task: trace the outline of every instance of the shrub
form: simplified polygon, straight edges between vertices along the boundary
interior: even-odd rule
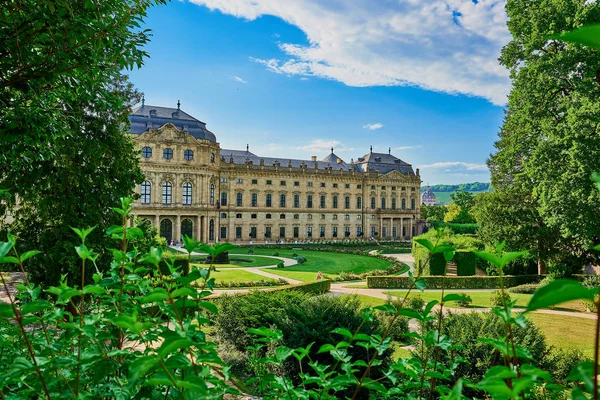
[[[282,261],[277,264],[277,268],[283,268],[285,267],[285,263]]]
[[[271,255],[277,257],[279,256],[279,253],[277,252],[275,252]]]
[[[462,252],[456,252],[454,256],[454,260],[457,266],[457,276],[472,276],[476,275],[476,270],[479,258],[475,254],[471,252]]]
[[[246,254],[253,255],[254,253],[253,249],[248,249],[248,253]]]
[[[293,257],[294,259],[298,257],[298,254],[297,253],[293,253],[292,255],[292,259]]]
[[[226,252],[221,253],[214,258],[214,261],[211,255],[206,256],[205,264],[218,264],[216,265],[223,264],[229,264],[230,262],[229,256],[228,252],[224,251]]]
[[[512,293],[523,294],[532,294],[542,285],[540,284],[523,284],[525,285],[521,285],[513,287],[508,289],[508,292]]]
[[[307,261],[306,257],[302,256],[298,257],[297,256],[296,260],[298,264],[302,264],[307,262]]]
[[[504,292],[500,290],[496,290],[494,291],[493,291],[490,297],[490,302],[492,306],[502,306],[506,303],[510,302],[511,300],[510,295],[506,292]]]
[[[409,307],[415,310],[421,310],[425,304],[425,302],[421,296],[417,294],[412,296],[408,298],[409,303]]]
[[[463,292],[461,292],[460,295],[464,297],[464,299],[456,301],[457,304],[461,307],[468,307],[472,303],[472,299],[467,293]]]
[[[441,289],[443,280],[445,278],[445,289],[495,289],[500,287],[500,282],[499,277],[493,276],[453,277],[455,276],[441,277],[425,277],[421,278],[425,281],[427,289]],[[407,289],[414,286],[408,277],[400,276],[367,276],[367,286],[371,288],[396,289]],[[538,275],[524,275],[522,276],[504,276],[504,287],[511,287],[529,283],[537,283],[543,278]]]

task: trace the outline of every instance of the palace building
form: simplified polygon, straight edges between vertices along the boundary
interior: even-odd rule
[[[176,108],[145,105],[143,101],[130,116],[130,133],[139,152],[145,180],[137,189],[140,196],[135,203],[134,213],[137,217],[149,219],[166,240],[180,240],[183,233],[205,242],[223,241],[259,243],[281,241],[288,242],[324,239],[331,240],[378,238],[387,239],[409,239],[419,234],[420,184],[419,171],[390,153],[370,153],[348,163],[335,155],[334,149],[320,162],[315,155],[309,160],[263,157],[248,150],[222,149],[214,134],[206,128],[206,124],[181,110],[179,101]]]

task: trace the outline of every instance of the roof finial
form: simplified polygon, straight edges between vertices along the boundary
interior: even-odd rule
[[[180,110],[180,102],[178,99],[177,105],[177,109]]]
[[[331,149],[331,153],[334,153],[334,148],[332,145]]]
[[[249,152],[249,144],[247,144],[247,152]]]
[[[370,149],[370,153],[372,153],[373,147],[371,144]]]
[[[388,152],[388,154],[392,155],[391,154],[391,147],[389,147]]]
[[[144,107],[145,101],[145,97],[143,94],[142,99],[142,107]]]

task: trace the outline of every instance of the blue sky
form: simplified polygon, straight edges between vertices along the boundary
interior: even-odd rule
[[[224,148],[244,149],[247,143],[255,154],[285,158],[325,158],[332,144],[337,154],[347,162],[368,153],[370,144],[378,153],[388,151],[419,169],[424,183],[455,183],[490,180],[485,161],[492,151],[503,116],[503,105],[510,86],[506,71],[495,62],[501,47],[508,39],[502,1],[494,0],[405,0],[398,2],[382,2],[326,0],[195,0],[191,2],[175,2],[151,9],[146,22],[153,31],[152,42],[146,48],[150,55],[142,69],[130,72],[131,81],[145,94],[146,104],[173,106],[180,100],[182,109],[206,123]]]

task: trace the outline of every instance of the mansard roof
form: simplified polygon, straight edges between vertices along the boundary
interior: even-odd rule
[[[357,159],[356,164],[364,171],[373,171],[378,170],[380,173],[385,174],[395,170],[401,172],[402,174],[414,176],[415,174],[413,170],[412,165],[392,155],[384,153],[375,153],[371,152]]]
[[[216,136],[206,128],[206,124],[180,109],[179,104],[177,108],[165,107],[141,104],[142,106],[135,108],[129,116],[130,124],[130,134],[140,134],[152,129],[157,129],[167,123],[173,124],[180,130],[188,133],[197,139],[202,139],[216,142]]]
[[[265,166],[273,166],[278,162],[280,167],[290,167],[290,163],[293,168],[301,168],[304,164],[306,168],[314,168],[317,163],[317,168],[322,170],[331,167],[332,170],[341,170],[350,171],[355,167],[357,171],[361,171],[355,166],[349,165],[344,162],[340,163],[327,161],[317,161],[297,159],[291,159],[283,157],[279,158],[271,157],[260,157],[248,151],[244,151],[227,149],[221,149],[220,153],[227,163],[233,158],[233,164],[244,164],[248,161],[255,165],[260,165],[261,158],[263,160]]]

